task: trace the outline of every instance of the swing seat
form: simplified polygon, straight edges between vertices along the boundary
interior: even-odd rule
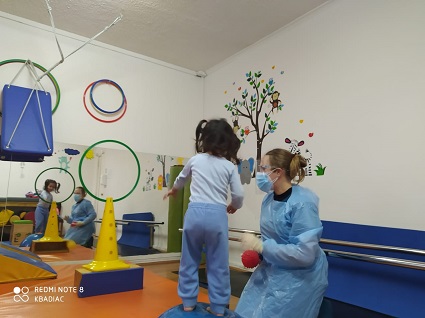
[[[51,98],[50,93],[44,91],[31,89],[12,85],[5,85],[3,89],[2,100],[2,120],[0,150],[0,160],[31,162],[38,162],[43,161],[44,156],[51,156],[53,152],[52,115]]]

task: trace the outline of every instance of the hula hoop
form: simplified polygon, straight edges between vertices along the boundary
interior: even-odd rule
[[[56,94],[56,103],[52,111],[53,115],[57,109],[59,105],[61,95],[59,86],[56,80],[52,74],[48,73],[47,75],[53,84],[55,88]],[[0,66],[2,66],[6,64],[15,63],[24,63],[28,60],[18,59],[11,59],[9,60],[5,60],[0,62]],[[38,64],[33,62],[33,65],[43,72],[44,72],[48,71],[44,67]]]
[[[85,90],[83,96],[83,103],[86,110],[90,116],[96,120],[97,120],[104,123],[111,123],[115,122],[119,120],[123,117],[126,112],[127,108],[127,101],[124,95],[124,106],[122,114],[118,117],[112,120],[105,120],[97,117],[92,114],[89,110],[86,103],[86,94],[88,90],[95,82],[94,82],[90,84],[89,84]]]
[[[52,167],[54,168],[50,168],[46,169],[40,173],[37,177],[35,181],[34,188],[35,186],[35,193],[37,193],[37,182],[40,176],[45,172],[49,170],[55,169],[62,170],[69,174],[71,177],[73,181],[73,189],[71,193],[67,198],[62,201],[57,201],[57,203],[61,203],[69,199],[73,194],[75,190],[75,180],[71,173],[69,172],[65,169],[57,167]],[[38,198],[47,203],[52,203],[45,200],[40,196]]]
[[[138,170],[137,178],[135,183],[132,189],[125,195],[117,199],[113,199],[114,202],[117,202],[127,197],[133,192],[137,185],[139,181],[140,177],[140,163],[135,153],[130,147],[123,143],[119,141],[115,140],[102,140],[92,145],[85,151],[81,157],[79,164],[79,177],[82,185],[86,192],[92,196],[94,198],[99,201],[106,202],[106,199],[100,198],[90,192],[86,186],[82,177],[82,164],[85,157],[90,150],[101,143],[110,142],[116,143],[121,145],[128,149],[131,152],[135,159],[137,164]]]
[[[123,108],[125,101],[125,97],[124,93],[122,89],[118,84],[111,80],[106,79],[102,79],[95,82],[91,85],[90,92],[90,99],[95,108],[99,110],[101,112],[109,114],[113,114],[118,112]],[[122,102],[119,108],[113,111],[108,111],[104,110],[97,105],[94,100],[93,95],[93,91],[95,87],[98,83],[103,83],[110,84],[116,87],[120,92],[122,96]]]

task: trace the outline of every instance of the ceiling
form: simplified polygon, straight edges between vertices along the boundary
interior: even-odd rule
[[[95,40],[193,71],[205,71],[218,64],[235,54],[325,3],[328,0],[50,0],[55,28],[89,38],[100,32],[122,14],[124,18],[100,36]],[[50,19],[45,0],[0,0],[0,11],[50,26]]]

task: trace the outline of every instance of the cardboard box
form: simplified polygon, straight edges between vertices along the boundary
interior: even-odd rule
[[[21,220],[17,221],[13,221],[12,224],[10,238],[11,245],[15,245],[19,246],[21,243],[25,238],[33,233],[33,222],[30,220]]]

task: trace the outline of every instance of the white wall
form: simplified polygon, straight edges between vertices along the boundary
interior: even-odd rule
[[[203,79],[199,78],[191,71],[114,47],[95,42],[84,47],[68,58],[51,72],[59,84],[61,95],[59,107],[53,115],[53,136],[55,143],[71,144],[84,150],[89,146],[106,139],[118,140],[126,144],[139,155],[155,158],[157,154],[178,157],[191,157],[194,152],[193,139],[196,126],[203,115]],[[0,12],[0,30],[1,38],[0,61],[12,59],[29,59],[48,69],[61,59],[51,28]],[[83,92],[89,84],[100,79],[109,79],[120,85],[124,92],[128,103],[127,111],[122,119],[114,123],[102,123],[92,118],[86,111],[83,104]],[[146,169],[150,169],[155,166],[161,167],[157,162],[141,160],[141,180],[139,185],[129,197],[114,204],[116,219],[120,218],[125,213],[152,211],[159,222],[163,221],[166,223],[156,230],[156,247],[165,249],[168,217],[168,201],[162,201],[163,191],[152,191],[140,197]],[[99,158],[94,158],[95,166],[90,172],[84,173],[84,179],[88,188],[94,193],[100,196],[100,190],[110,190],[102,196],[119,197],[130,190],[125,183],[119,182],[119,176],[137,174],[137,168],[119,159],[121,155],[111,156],[103,162],[110,171],[108,189],[97,188],[100,180],[93,180],[92,184],[85,179],[100,178],[97,170]],[[22,196],[28,191],[33,191],[35,180],[25,181],[20,180],[20,163],[11,163],[12,174],[9,179],[10,162],[0,162],[0,196]],[[110,111],[119,107],[122,97],[113,87],[97,86],[94,95],[96,102],[103,108]],[[86,39],[69,33],[58,31],[58,39],[65,57],[83,44]],[[23,64],[5,64],[0,67],[0,85],[9,84]],[[41,167],[58,166],[57,158],[46,157],[46,162],[41,165],[26,163],[25,170],[28,176],[36,177],[40,171]],[[13,84],[33,88],[32,80],[25,70]],[[53,104],[57,101],[53,84],[46,77],[40,82],[52,95]],[[97,206],[98,218],[102,217],[104,203],[88,198]],[[113,143],[102,143],[98,147],[110,148],[120,150],[124,148]],[[64,214],[69,213],[72,203],[72,199],[64,203]],[[77,167],[73,174],[76,179],[77,186],[81,185]],[[96,113],[89,105],[90,111],[103,119],[110,119]],[[99,25],[99,31],[104,29],[105,25]],[[174,162],[168,160],[167,168]],[[126,156],[130,152],[122,151]],[[135,168],[129,172],[130,167]]]
[[[191,156],[193,152],[193,137],[196,124],[202,117],[203,79],[196,77],[193,72],[117,48],[101,44],[96,42],[96,46],[89,44],[68,58],[51,72],[59,83],[62,95],[60,104],[53,117],[54,139],[61,142],[89,145],[104,139],[115,139],[126,143],[136,151],[152,153]],[[11,59],[29,59],[45,67],[49,68],[59,61],[60,57],[53,34],[48,27],[0,12],[0,26],[2,42],[0,53],[0,61]],[[84,91],[89,84],[100,79],[109,79],[116,82],[122,87],[128,102],[128,110],[122,119],[114,123],[107,124],[96,121],[86,113],[82,101]],[[69,54],[83,44],[83,38],[61,31],[58,39],[65,56]],[[9,83],[16,73],[12,65],[1,66],[1,84]],[[113,98],[118,92],[112,89],[106,92]],[[117,107],[99,103],[107,109],[111,110]],[[104,29],[105,25],[99,25],[99,31]]]
[[[401,1],[397,0],[337,0],[325,5],[210,70],[204,81],[187,72],[152,63],[130,53],[104,46],[87,46],[68,59],[53,72],[60,84],[63,96],[61,104],[54,116],[54,136],[57,141],[87,145],[108,138],[124,141],[136,151],[190,157],[193,153],[193,132],[199,118],[230,117],[223,106],[249,87],[244,76],[249,71],[262,71],[266,83],[272,76],[284,107],[274,118],[279,122],[277,130],[265,139],[263,153],[275,147],[286,147],[285,137],[306,141],[301,151],[308,149],[313,153],[313,169],[319,162],[327,167],[325,175],[308,177],[304,185],[313,189],[321,198],[320,214],[324,220],[424,230],[420,198],[424,188],[425,172],[421,167],[424,151],[421,146],[425,130],[422,121],[425,115],[423,87],[425,63],[424,58],[425,2],[418,0]],[[0,60],[15,58],[29,58],[45,66],[50,66],[58,60],[58,54],[52,34],[44,29],[11,21],[7,15],[0,13],[0,26],[2,37]],[[89,83],[102,78],[111,78],[123,87],[129,102],[128,114],[116,124],[101,124],[89,117],[82,106],[82,93]],[[244,207],[229,219],[231,227],[259,229],[259,208],[263,194],[257,190],[253,179],[250,185],[245,185],[246,199]],[[59,37],[65,54],[82,44],[77,36]],[[255,141],[250,134],[239,152],[244,158],[255,157]],[[237,248],[232,259],[234,263],[240,263]],[[8,82],[3,78],[5,66],[0,73],[1,82]],[[251,125],[240,118],[240,126]],[[184,118],[185,123],[177,122],[174,118]]]
[[[163,250],[167,250],[168,220],[168,200],[162,200],[167,188],[161,186],[158,179],[160,175],[164,177],[168,174],[172,165],[183,164],[187,161],[183,158],[175,157],[167,155],[165,159],[165,176],[163,174],[162,163],[158,162],[156,154],[140,153],[135,153],[140,166],[140,172],[138,169],[136,160],[133,154],[123,147],[120,149],[108,149],[99,147],[95,150],[100,155],[98,158],[98,177],[99,182],[98,189],[94,192],[97,197],[104,200],[108,197],[112,197],[114,201],[114,213],[117,220],[123,219],[123,214],[143,212],[153,212],[156,222],[163,222],[166,224],[155,227],[154,242],[154,247]],[[103,202],[97,200],[98,210],[98,218],[102,218],[105,206]],[[122,226],[117,226],[117,237],[120,238],[122,231]],[[119,162],[119,167],[115,164]],[[129,193],[133,188],[133,192]]]
[[[266,82],[273,76],[284,107],[274,118],[279,122],[276,132],[266,137],[263,152],[278,147],[288,149],[285,138],[304,140],[303,155],[306,148],[313,153],[313,167],[320,162],[327,167],[325,175],[308,177],[303,185],[313,189],[320,197],[320,217],[325,220],[420,230],[425,230],[421,200],[425,186],[425,171],[422,167],[425,151],[423,147],[425,109],[424,78],[425,62],[424,20],[425,2],[418,0],[401,1],[367,0],[353,1],[333,1],[264,39],[255,45],[208,71],[205,86],[205,117],[230,117],[224,106],[235,98],[240,100],[242,91],[249,86],[245,79],[245,72],[261,71]],[[244,207],[230,218],[230,226],[258,230],[260,205],[263,197],[252,182],[244,187],[247,193]],[[249,135],[240,152],[243,158],[255,157],[254,136]],[[240,118],[239,123],[241,127],[252,124]],[[238,263],[239,255],[234,254],[234,261]],[[313,138],[307,135],[314,132]]]

